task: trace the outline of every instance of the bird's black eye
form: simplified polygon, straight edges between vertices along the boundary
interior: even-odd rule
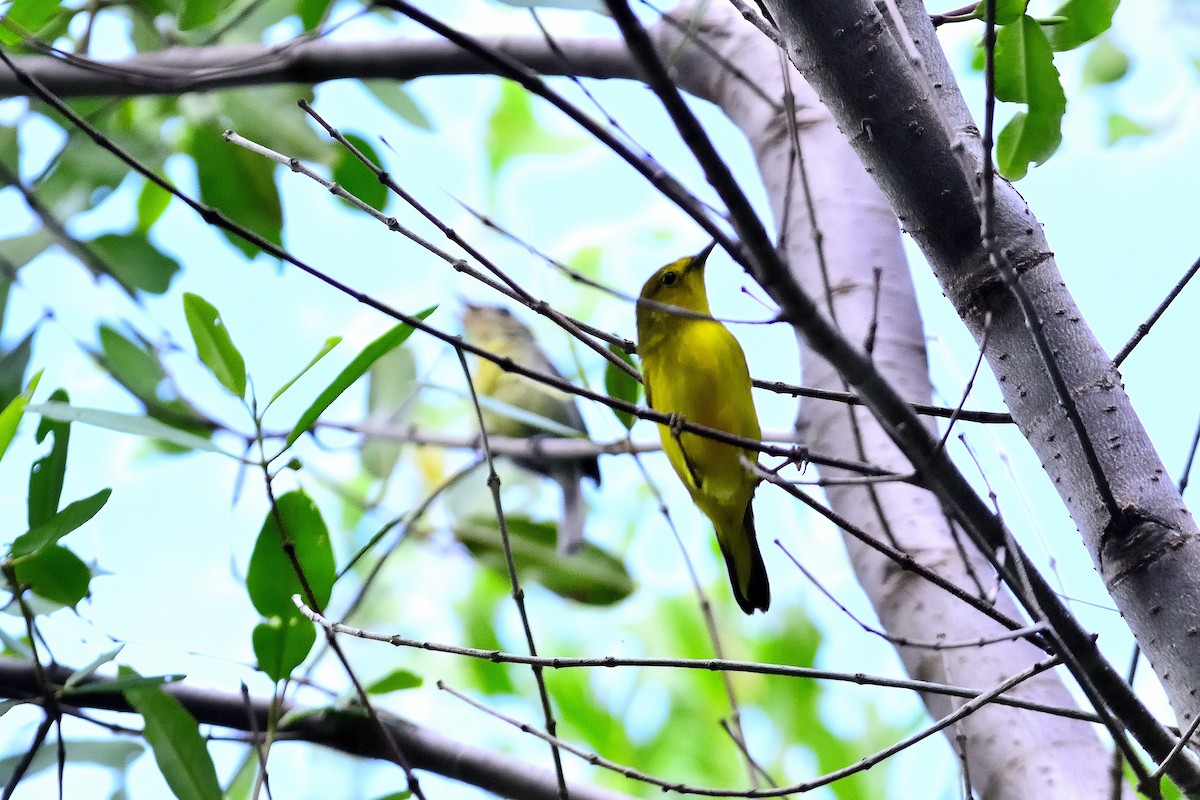
[[[672,286],[677,282],[678,274],[674,271],[668,271],[662,276],[661,281],[662,285],[667,286]]]

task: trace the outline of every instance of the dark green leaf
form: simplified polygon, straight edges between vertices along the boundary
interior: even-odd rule
[[[505,517],[514,561],[523,579],[532,579],[560,596],[591,605],[609,605],[617,603],[633,592],[633,583],[622,561],[589,542],[577,555],[564,558],[556,553],[556,525],[510,515]],[[500,531],[494,518],[473,518],[456,524],[454,534],[481,563],[506,574],[507,568]]]
[[[402,669],[397,669],[372,683],[366,688],[366,693],[378,695],[391,692],[416,688],[422,685],[423,679],[418,675],[408,670]]]
[[[223,129],[211,124],[194,127],[190,133],[188,151],[195,161],[202,202],[220,210],[234,221],[277,246],[282,244],[282,209],[274,177],[274,163],[263,157],[226,142],[222,137]],[[226,233],[226,238],[249,258],[253,258],[259,251],[257,247],[238,236]]]
[[[385,107],[416,128],[429,131],[433,130],[433,123],[406,89],[404,83],[388,79],[362,80],[362,85]]]
[[[304,31],[315,30],[324,20],[333,0],[298,0],[297,9]]]
[[[30,471],[28,505],[28,524],[31,529],[38,527],[52,518],[58,511],[67,461],[70,423],[43,417],[36,432],[36,440],[39,444],[49,435],[54,438],[50,451],[32,464]],[[50,396],[49,401],[66,403],[69,399],[66,390],[58,389]]]
[[[1054,24],[1045,27],[1050,44],[1055,51],[1071,50],[1105,32],[1111,27],[1113,15],[1119,4],[1119,0],[1068,0],[1050,16],[1062,19]]]
[[[186,319],[201,359],[221,384],[239,398],[244,397],[246,388],[246,373],[244,359],[234,344],[221,316],[215,307],[199,296],[191,293],[185,293],[183,300]]]
[[[4,15],[4,25],[0,25],[0,43],[11,46],[21,45],[22,41],[22,34],[31,34],[36,32],[58,13],[60,3],[56,0],[14,0]]]
[[[169,287],[171,281],[181,266],[172,258],[162,253],[140,233],[125,234],[104,234],[90,241],[88,245],[103,263],[111,276],[132,295],[139,291],[161,296]]]
[[[106,488],[87,498],[73,502],[41,524],[16,538],[10,548],[13,559],[34,554],[54,544],[62,538],[85,524],[101,510],[111,495],[111,489]]]
[[[275,617],[256,626],[252,634],[252,642],[259,669],[274,681],[285,680],[294,669],[304,661],[316,640],[317,635],[314,624],[297,612],[283,618]]]
[[[24,377],[32,352],[32,340],[37,328],[34,328],[14,347],[0,357],[0,405],[6,405],[21,394],[24,383]],[[7,297],[0,297],[0,302],[4,301]]]
[[[255,608],[264,617],[287,617],[298,613],[291,597],[298,593],[306,603],[314,602],[306,594],[297,576],[293,561],[285,552],[285,545],[289,545],[318,606],[322,608],[328,603],[336,573],[329,533],[318,508],[304,491],[296,490],[279,497],[274,511],[268,511],[249,563],[246,578],[247,589]]]
[[[17,581],[39,596],[67,607],[73,607],[88,594],[91,573],[87,565],[68,549],[58,545],[52,545],[13,563],[13,567]]]
[[[301,416],[289,435],[285,446],[289,447],[314,424],[323,412],[351,385],[366,372],[375,361],[389,351],[399,346],[410,336],[414,329],[404,323],[400,323],[365,347],[319,396]],[[425,320],[437,307],[432,306],[416,314],[417,319]]]
[[[610,362],[606,362],[604,379],[606,392],[610,397],[633,404],[637,403],[641,390],[641,384],[626,372],[618,368]],[[614,409],[613,412],[624,427],[629,431],[637,420],[635,416],[626,412]],[[610,344],[608,350],[631,366],[635,366],[632,357],[616,345]]]
[[[183,0],[183,8],[178,20],[179,30],[186,31],[211,23],[226,8],[231,4],[233,0]]]
[[[40,380],[42,372],[38,371],[33,377],[24,391],[6,405],[0,413],[0,459],[2,459],[12,441],[15,436],[20,420]]]
[[[179,800],[220,800],[221,791],[216,772],[195,718],[185,709],[178,699],[155,687],[127,688],[123,693],[128,701],[144,719],[144,738],[153,750],[157,764],[168,786]],[[132,677],[135,673],[123,668],[120,677]]]
[[[355,197],[378,210],[382,210],[387,202],[389,192],[372,171],[365,166],[348,150],[341,148],[332,173],[332,179]],[[377,166],[382,164],[374,148],[362,137],[349,132],[344,137],[369,160]]]
[[[0,164],[11,165],[15,173],[15,166],[21,163],[18,130],[15,125],[0,125]],[[0,187],[10,185],[4,176],[0,175]]]

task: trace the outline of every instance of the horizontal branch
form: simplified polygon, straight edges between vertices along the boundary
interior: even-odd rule
[[[397,39],[349,42],[304,39],[273,46],[254,44],[172,48],[164,51],[144,53],[121,61],[96,61],[65,53],[14,58],[16,65],[60,97],[162,95],[271,84],[313,84],[345,78],[407,80],[432,75],[494,74],[494,67],[444,39]],[[484,44],[543,74],[601,78],[639,78],[640,70],[629,57],[623,41],[601,38],[556,38],[557,47],[569,54],[569,61],[552,51],[541,37],[479,37]],[[35,95],[7,70],[0,70],[0,97]]]
[[[533,800],[558,800],[559,794],[555,774],[512,757],[469,745],[385,712],[378,714],[411,768],[425,770],[473,785],[500,796]],[[394,757],[366,715],[331,709],[321,712],[295,714],[281,732],[283,739],[322,745],[355,756],[393,761]],[[239,694],[227,694],[170,684],[163,689],[178,700],[200,723],[259,735],[267,729],[271,713],[269,701],[253,700],[248,702]],[[36,701],[44,695],[32,663],[12,658],[0,658],[0,697]],[[89,692],[61,697],[58,703],[63,706],[135,713],[121,692],[96,690],[111,681],[93,677],[76,684],[76,688],[89,687]],[[615,791],[575,782],[569,786],[571,800],[628,800],[627,796]],[[62,666],[48,666],[42,671],[55,688],[63,686],[73,670]],[[285,707],[284,713],[298,709]]]

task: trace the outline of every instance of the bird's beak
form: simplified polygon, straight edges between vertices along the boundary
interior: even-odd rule
[[[714,250],[718,243],[716,240],[714,240],[693,257],[690,268],[698,268],[703,267],[710,253]]]

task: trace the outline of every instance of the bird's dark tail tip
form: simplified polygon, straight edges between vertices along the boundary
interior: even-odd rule
[[[768,576],[755,534],[752,508],[748,503],[743,523],[743,532],[749,544],[751,559],[749,576],[744,591],[733,559],[729,551],[722,547],[722,552],[725,558],[731,585],[735,599],[743,612],[749,615],[758,610],[765,612],[769,609],[771,597]]]

